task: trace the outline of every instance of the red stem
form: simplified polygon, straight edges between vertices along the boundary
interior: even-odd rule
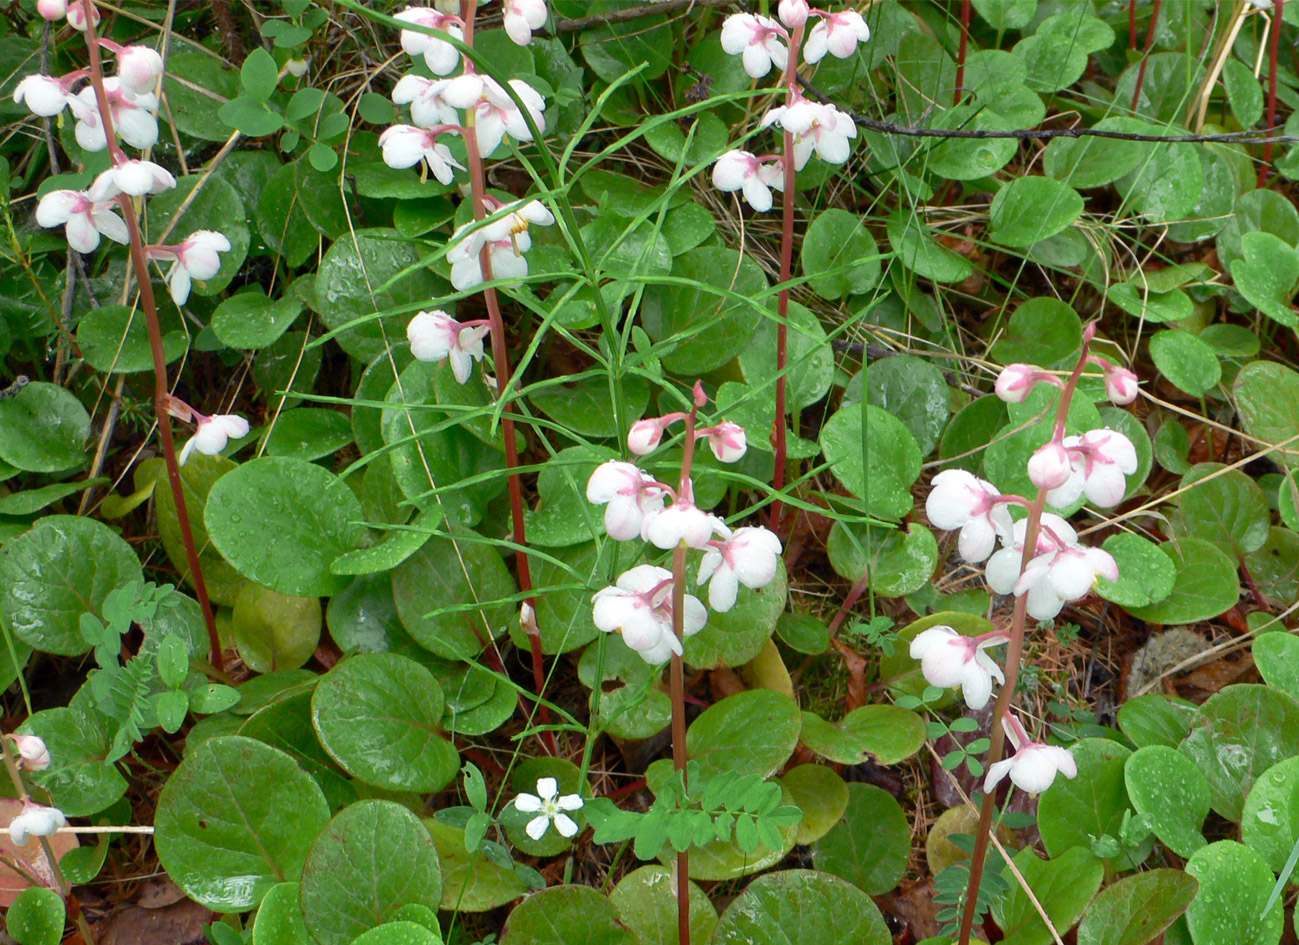
[[[117,200],[129,232],[129,250],[145,315],[155,375],[154,404],[168,478],[176,508],[177,517],[191,578],[208,632],[211,664],[219,671],[224,671],[219,638],[188,514],[168,411],[169,389],[162,334],[141,233],[133,205],[126,195],[118,195]],[[98,42],[94,34],[93,11],[87,7],[87,41],[91,84],[94,88],[110,158],[115,163],[127,158],[116,142],[112,117],[104,82]]]
[[[1136,110],[1144,80],[1149,59],[1149,55],[1154,40],[1158,16],[1160,11],[1161,0],[1154,0],[1151,18],[1142,55],[1142,59],[1134,89],[1132,104],[1132,112]]]
[[[778,297],[778,321],[775,426],[773,431],[774,465],[773,489],[776,494],[771,506],[770,529],[779,536],[782,504],[779,495],[784,486],[787,445],[786,427],[787,393],[786,371],[788,356],[788,340],[789,282],[792,277],[792,259],[794,236],[794,204],[796,175],[793,133],[784,131],[782,163],[783,171],[781,267],[780,279],[783,286]],[[789,42],[787,65],[784,78],[788,103],[799,95],[797,84],[797,66],[805,25],[797,26]]]
[[[512,402],[507,401],[502,412],[502,431],[505,441],[506,464],[509,471],[509,494],[518,581],[527,603],[535,609],[525,529],[522,481],[517,469],[519,465]],[[489,333],[499,390],[503,396],[509,391],[511,372],[502,316],[495,288],[487,287],[484,293],[491,329]],[[487,216],[485,203],[486,187],[483,160],[477,143],[475,111],[469,110],[463,131],[470,169],[474,218],[479,222]],[[549,708],[540,702],[545,686],[544,660],[539,632],[534,628],[524,628],[530,643],[534,690],[537,697],[537,719],[542,726],[550,723]],[[461,17],[464,22],[464,43],[472,48],[477,0],[461,0]],[[484,282],[493,280],[489,244],[481,249],[480,262]],[[553,732],[540,732],[543,745],[549,754],[558,754]],[[472,72],[473,63],[466,56],[464,60],[466,72]]]
[[[962,0],[961,11],[961,32],[959,44],[957,68],[954,95],[954,106],[959,105],[962,97],[971,15],[971,0]]]
[[[1280,34],[1285,0],[1275,0],[1272,28],[1269,40],[1269,82],[1266,126],[1269,130],[1275,127],[1277,95],[1277,66]],[[1272,157],[1273,143],[1269,140],[1264,147],[1264,152],[1258,178],[1257,187],[1262,189],[1267,183]]]
[[[1134,51],[1137,49],[1137,16],[1136,12],[1137,0],[1129,0],[1128,11],[1129,48]]]

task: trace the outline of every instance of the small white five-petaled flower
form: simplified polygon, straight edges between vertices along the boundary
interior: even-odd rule
[[[537,781],[537,794],[521,793],[514,800],[515,807],[522,812],[537,814],[525,826],[526,833],[534,840],[539,840],[546,832],[552,822],[560,835],[566,838],[574,837],[578,831],[578,825],[566,812],[582,809],[584,802],[579,794],[558,795],[558,781],[550,776]]]
[[[52,836],[58,829],[67,825],[65,815],[57,808],[42,806],[25,799],[22,812],[12,820],[9,826],[9,834],[14,846],[21,847],[26,845],[30,837],[39,837]]]
[[[986,648],[1009,642],[1008,635],[994,632],[971,638],[961,635],[951,627],[939,625],[920,632],[911,642],[909,652],[911,657],[920,661],[923,676],[929,684],[942,688],[961,686],[965,702],[972,709],[982,709],[991,697],[993,678],[999,683],[1005,683],[1001,668],[984,652]]]
[[[1009,714],[1002,719],[1003,728],[1010,743],[1015,749],[1014,754],[990,766],[984,784],[984,792],[991,792],[1002,779],[1009,775],[1011,782],[1026,793],[1038,794],[1048,789],[1059,772],[1069,779],[1077,775],[1076,761],[1066,749],[1059,747],[1031,741],[1018,719]]]

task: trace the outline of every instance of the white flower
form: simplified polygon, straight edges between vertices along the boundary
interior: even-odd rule
[[[1010,536],[1000,535],[1004,547],[991,556],[986,565],[986,577],[989,587],[998,594],[1012,594],[1019,577],[1027,526],[1027,519],[1022,519],[1014,523]],[[1044,513],[1041,519],[1041,525],[1035,546],[1035,555],[1047,554],[1062,544],[1071,545],[1077,543],[1077,534],[1070,524],[1059,516],[1052,513]]]
[[[1138,461],[1134,446],[1124,434],[1108,429],[1096,429],[1079,436],[1064,437],[1063,444],[1070,461],[1070,476],[1064,483],[1047,493],[1047,503],[1059,508],[1069,506],[1085,493],[1088,500],[1098,507],[1109,508],[1120,502],[1126,489],[1126,476],[1136,473]]]
[[[64,18],[67,11],[67,4],[66,0],[38,0],[36,5],[38,13],[47,20],[54,21]]]
[[[1138,395],[1139,388],[1137,375],[1129,369],[1111,366],[1105,372],[1105,384],[1107,395],[1113,404],[1121,406],[1132,403]]]
[[[849,115],[831,106],[800,98],[791,104],[772,109],[762,118],[761,126],[766,127],[776,123],[794,136],[794,156],[796,170],[803,170],[813,152],[829,163],[843,164],[850,155],[849,139],[857,137],[856,126]]]
[[[13,93],[13,102],[23,102],[36,116],[51,117],[60,114],[67,105],[68,96],[60,82],[52,77],[40,74],[27,75],[16,86]]]
[[[972,563],[982,562],[992,554],[999,536],[1008,536],[1012,529],[1012,520],[1006,503],[997,501],[1001,495],[994,485],[963,470],[949,468],[935,476],[926,504],[926,514],[933,525],[944,530],[959,529],[958,548],[963,559]]]
[[[75,29],[81,32],[85,32],[87,27],[87,8],[95,26],[99,23],[101,18],[96,6],[91,0],[72,0],[67,5],[67,18],[70,25]]]
[[[859,13],[849,10],[831,14],[821,14],[821,19],[809,32],[803,51],[805,62],[815,63],[821,60],[827,51],[836,57],[842,59],[853,55],[859,42],[869,41],[871,33],[868,26]]]
[[[709,602],[713,609],[720,612],[729,611],[735,604],[740,583],[755,590],[764,587],[775,578],[782,549],[781,542],[774,533],[763,527],[741,527],[733,533],[723,524],[715,522],[714,527],[724,537],[722,541],[713,540],[709,542],[699,568],[697,584],[709,583]]]
[[[39,805],[24,799],[22,812],[13,819],[9,826],[9,834],[14,845],[20,847],[26,845],[30,837],[45,837],[54,835],[58,829],[67,825],[65,815],[56,808]]]
[[[474,360],[481,361],[484,355],[483,339],[490,329],[487,325],[464,325],[440,309],[429,312],[418,312],[408,325],[407,333],[413,355],[420,361],[434,362],[449,358],[454,376],[462,384],[467,382],[471,374]]]
[[[31,735],[11,735],[11,739],[25,769],[33,771],[40,771],[48,769],[51,763],[51,758],[45,742],[37,736]]]
[[[984,793],[990,793],[1004,777],[1009,775],[1011,782],[1026,793],[1035,794],[1041,793],[1050,787],[1059,772],[1069,779],[1077,775],[1076,761],[1068,751],[1062,748],[1031,741],[1017,719],[1009,715],[1001,720],[1007,737],[1015,751],[1013,755],[990,766],[984,782]]]
[[[447,79],[431,80],[410,73],[397,82],[392,93],[392,101],[398,105],[410,104],[412,120],[419,127],[431,128],[440,125],[458,125],[459,115],[456,109],[446,101],[443,96],[451,81]]]
[[[1045,373],[1031,365],[1023,363],[1013,363],[1004,367],[996,379],[994,390],[998,398],[1007,403],[1022,403],[1038,382],[1048,382],[1061,383],[1053,376]]]
[[[194,436],[185,444],[179,457],[179,462],[182,466],[195,450],[206,455],[216,455],[226,448],[229,439],[241,439],[248,435],[250,429],[248,421],[238,415],[215,415],[208,417],[195,414],[198,418],[198,424]]]
[[[189,297],[193,280],[205,280],[213,278],[219,272],[221,264],[219,254],[231,250],[232,246],[227,237],[220,232],[208,230],[197,230],[181,243],[173,246],[150,246],[147,251],[149,258],[174,261],[168,277],[169,288],[173,301],[178,305],[183,305]]]
[[[1273,7],[1273,0],[1247,0],[1245,1],[1257,10],[1271,10]]]
[[[414,30],[401,30],[400,39],[403,50],[412,57],[423,56],[428,67],[435,75],[447,75],[455,70],[459,62],[460,55],[456,47],[437,37]],[[463,31],[456,16],[443,14],[431,9],[409,7],[393,15],[395,19],[440,30],[459,40],[463,40]]]
[[[398,169],[411,167],[423,160],[427,163],[435,178],[444,185],[450,185],[454,179],[454,169],[465,170],[454,158],[446,145],[436,142],[438,131],[422,129],[411,125],[398,124],[387,128],[378,139],[382,150],[384,162],[389,166]]]
[[[809,3],[805,0],[780,0],[778,8],[778,14],[781,21],[787,28],[794,29],[805,24],[810,12]]]
[[[647,455],[657,448],[660,444],[666,427],[661,418],[650,418],[637,421],[630,427],[627,440],[629,450],[638,455]]]
[[[641,534],[643,539],[664,550],[673,549],[683,542],[690,548],[705,549],[718,526],[722,524],[720,520],[698,508],[691,500],[679,496],[669,507],[647,512],[642,525]]]
[[[783,170],[779,162],[762,163],[750,152],[736,149],[725,153],[714,164],[712,180],[715,187],[722,192],[742,191],[746,200],[755,211],[765,212],[771,209],[773,201],[771,189],[783,190],[784,183]]]
[[[653,477],[629,463],[611,460],[602,464],[594,470],[587,483],[586,494],[589,503],[605,506],[604,522],[606,531],[613,539],[624,541],[639,538],[645,515],[663,509],[665,490]]]
[[[159,53],[153,48],[143,45],[132,45],[120,49],[118,53],[117,68],[117,75],[124,90],[136,96],[152,93],[156,87],[158,79],[163,74],[163,62]]]
[[[158,141],[158,125],[154,113],[157,107],[157,97],[152,94],[133,94],[123,89],[118,77],[107,77],[103,83],[115,132],[131,147],[145,149],[153,147]],[[76,117],[75,138],[86,151],[99,151],[107,148],[107,141],[93,86],[88,86],[67,100]]]
[[[296,78],[300,78],[308,72],[309,64],[309,60],[303,59],[291,58],[285,64],[285,68],[288,74]]]
[[[477,74],[465,74],[450,80],[442,93],[444,101],[455,108],[474,110],[474,121],[479,153],[485,158],[491,155],[500,144],[506,134],[518,141],[533,141],[533,134],[522,112],[502,86],[490,77]],[[508,83],[523,102],[537,127],[544,132],[545,128],[544,110],[545,106],[544,98],[523,80],[513,79]]]
[[[177,186],[173,175],[156,163],[137,159],[129,159],[108,169],[97,176],[88,191],[88,196],[97,201],[109,200],[122,192],[132,196],[142,196],[159,193]]]
[[[624,642],[652,665],[663,664],[674,654],[681,656],[683,649],[673,630],[673,575],[665,569],[650,565],[639,565],[619,576],[615,586],[603,588],[593,596],[593,620],[597,628],[605,632],[621,632]],[[707,611],[696,596],[685,594],[682,619],[684,636],[691,636],[703,628],[707,618]]]
[[[485,245],[489,248],[492,276],[494,280],[518,280],[527,275],[528,267],[524,253],[532,246],[528,228],[533,223],[545,226],[554,223],[554,217],[538,200],[515,202],[505,207],[511,212],[487,225],[467,224],[457,229],[453,235],[447,258],[452,265],[451,282],[458,291],[466,291],[484,282],[480,252]]]
[[[738,462],[747,452],[747,439],[744,427],[731,421],[724,421],[718,425],[697,432],[697,436],[706,436],[710,450],[719,461],[727,464]]]
[[[785,31],[777,22],[769,17],[753,14],[742,13],[730,15],[724,22],[721,33],[721,45],[726,53],[732,55],[741,54],[744,70],[753,78],[761,78],[769,72],[772,66],[783,67],[787,64],[788,54],[784,41]]]
[[[580,810],[583,806],[583,799],[577,794],[559,795],[557,778],[548,777],[537,780],[537,795],[521,793],[514,799],[515,808],[525,813],[534,813],[538,815],[530,820],[525,828],[529,837],[537,841],[544,835],[552,822],[562,837],[571,838],[578,832],[578,824],[564,812]]]
[[[511,40],[522,47],[530,44],[533,30],[540,29],[545,23],[547,16],[545,0],[503,0],[504,29]]]
[[[1079,599],[1089,594],[1099,576],[1115,582],[1119,576],[1117,565],[1111,554],[1099,548],[1070,544],[1065,544],[1031,559],[1013,588],[1016,595],[1027,594],[1027,613],[1037,620],[1053,619],[1068,601]]]
[[[1061,441],[1051,440],[1033,453],[1027,464],[1028,476],[1035,486],[1043,489],[1054,490],[1064,485],[1069,479],[1073,471],[1068,454]]]
[[[40,225],[48,228],[63,225],[69,245],[75,250],[82,253],[92,252],[99,246],[101,235],[121,244],[129,244],[129,233],[126,223],[110,210],[115,205],[110,201],[93,201],[86,192],[67,190],[54,190],[42,197],[36,209],[35,218]]]
[[[912,658],[920,661],[923,676],[929,684],[945,689],[961,686],[964,700],[971,709],[982,709],[991,697],[993,678],[1000,684],[1005,684],[1001,668],[984,652],[987,648],[1009,642],[1009,635],[993,633],[974,638],[963,636],[949,626],[930,627],[918,634],[910,644],[909,653]]]

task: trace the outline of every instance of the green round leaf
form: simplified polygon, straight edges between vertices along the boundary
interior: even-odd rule
[[[909,355],[899,355],[874,361],[866,370],[866,402],[887,411],[904,423],[915,438],[923,456],[931,453],[937,444],[950,415],[950,389],[941,368],[929,361]]]
[[[820,444],[836,478],[853,494],[866,500],[868,512],[884,519],[899,520],[912,508],[914,502],[910,489],[919,476],[922,454],[913,436],[903,423],[885,410],[858,402],[843,407],[830,418],[821,430]]]
[[[804,711],[800,739],[812,751],[836,763],[854,765],[864,763],[870,755],[879,764],[895,764],[916,753],[925,742],[924,721],[913,711],[890,704],[860,706],[837,723],[829,723],[811,711]]]
[[[572,945],[579,942],[585,945],[640,945],[639,937],[623,923],[614,904],[597,890],[586,886],[563,885],[549,888],[530,896],[510,913],[501,941],[502,945]]]
[[[311,775],[323,791],[332,812],[339,810],[357,799],[357,787],[338,767],[320,744],[311,723],[311,701],[314,684],[320,677],[311,674],[310,685],[301,684],[287,688],[272,701],[260,707],[247,718],[235,733],[268,744],[293,758],[301,768]]]
[[[1181,330],[1167,330],[1156,333],[1150,340],[1151,356],[1160,373],[1179,389],[1193,396],[1201,396],[1215,387],[1221,379],[1221,368],[1215,353],[1207,344],[1194,334]]]
[[[592,375],[567,383],[548,386],[529,392],[529,400],[542,412],[574,433],[584,437],[605,438],[617,437],[619,430],[615,423],[616,415],[610,396],[610,386],[607,378],[602,375]],[[626,376],[621,380],[620,391],[623,407],[623,423],[628,424],[642,417],[649,404],[650,392],[648,383],[640,377]]]
[[[444,945],[441,936],[424,925],[411,921],[399,920],[384,924],[366,932],[356,938],[350,945]]]
[[[1073,308],[1061,300],[1049,297],[1038,297],[1023,303],[1012,314],[1003,335],[991,349],[992,357],[1003,363],[1023,362],[1041,364],[1054,364],[1078,351],[1082,336],[1081,320]]]
[[[41,887],[31,887],[20,892],[8,909],[5,919],[7,933],[19,945],[57,945],[62,939],[67,915],[62,897],[52,889]]]
[[[398,909],[414,902],[436,910],[441,900],[441,868],[431,835],[417,816],[404,807],[391,801],[365,800],[353,804],[334,817],[310,849],[301,877],[301,905],[307,928],[320,945],[347,945],[357,936],[393,918]]]
[[[893,938],[874,902],[863,892],[849,883],[820,871],[802,870],[784,870],[762,876],[752,882],[721,915],[710,945],[825,945],[830,942],[853,943],[857,945],[889,945]]]
[[[830,389],[835,369],[833,351],[819,318],[803,305],[790,300],[788,317],[786,386],[789,410],[793,411],[821,400]],[[760,388],[767,384],[774,398],[777,356],[778,318],[768,316],[757,327],[747,345],[740,351],[738,358],[745,380],[751,388]],[[751,441],[750,448],[759,444]],[[751,434],[751,440],[759,439]]]
[[[779,779],[791,796],[794,804],[804,813],[798,825],[797,844],[811,844],[822,838],[840,819],[845,812],[850,798],[848,785],[832,768],[817,764],[803,764],[788,771]]]
[[[869,584],[876,594],[888,597],[896,597],[914,593],[929,582],[938,563],[938,545],[933,533],[922,525],[910,524],[894,530],[837,521],[832,528],[827,543],[827,552],[832,568],[841,576],[856,582],[868,569],[871,573]]]
[[[817,869],[849,881],[870,895],[881,895],[893,889],[905,873],[910,849],[911,828],[907,818],[896,800],[887,792],[873,785],[851,782],[848,786],[849,802],[842,818],[812,848]]]
[[[1222,840],[1204,847],[1188,860],[1185,871],[1199,882],[1199,891],[1186,911],[1186,920],[1195,945],[1276,945],[1282,935],[1285,917],[1282,900],[1279,896],[1268,913],[1263,912],[1276,879],[1265,862],[1249,848],[1231,840]]]
[[[1195,763],[1209,783],[1213,809],[1233,823],[1240,822],[1244,800],[1257,777],[1280,761],[1299,754],[1299,701],[1284,692],[1261,685],[1237,684],[1226,687],[1210,697],[1192,718],[1190,733],[1179,749]]]
[[[1286,449],[1273,454],[1275,461],[1289,468],[1299,467],[1299,451],[1294,450],[1295,440],[1299,438],[1299,374],[1281,364],[1265,361],[1255,361],[1242,368],[1233,385],[1242,424],[1246,432],[1270,444],[1289,443]]]
[[[998,192],[989,210],[992,239],[1003,245],[1015,247],[1026,247],[1059,233],[1074,223],[1083,212],[1083,198],[1071,187],[1051,178],[1027,176],[1015,178]]]
[[[226,559],[245,577],[288,596],[325,597],[346,587],[349,580],[331,573],[330,564],[339,556],[360,546],[365,536],[361,506],[352,489],[326,469],[303,460],[283,457],[265,457],[243,464],[220,478],[210,489],[204,519],[212,542]]]
[[[230,622],[230,628],[242,659],[249,668],[258,673],[300,668],[312,657],[319,643],[322,624],[321,604],[317,598],[292,597],[249,583],[241,588],[236,598]]]
[[[313,945],[305,923],[300,902],[300,884],[296,881],[277,884],[267,893],[258,909],[252,931],[252,945]]]
[[[1161,932],[1186,910],[1198,892],[1198,884],[1193,877],[1177,869],[1160,868],[1147,871],[1123,878],[1103,889],[1092,903],[1077,930],[1077,945],[1143,945],[1156,940]]]
[[[756,689],[730,696],[712,705],[697,717],[687,732],[688,756],[699,764],[701,776],[706,780],[725,772],[769,776],[775,773],[793,753],[798,741],[802,721],[797,705],[788,697],[766,689]]]
[[[1275,764],[1260,776],[1246,798],[1241,819],[1241,840],[1252,850],[1263,858],[1273,872],[1281,873],[1299,837],[1299,757],[1292,757]]]
[[[1145,606],[1127,608],[1133,616],[1151,623],[1166,624],[1189,623],[1214,617],[1235,606],[1240,596],[1235,562],[1211,543],[1197,538],[1183,538],[1176,542],[1168,542],[1159,546],[1173,562],[1177,569],[1177,577],[1172,591],[1164,600]]]
[[[484,857],[480,851],[471,853],[466,850],[463,830],[443,823],[435,819],[427,819],[424,823],[432,836],[440,859],[442,874],[442,899],[440,908],[457,912],[482,912],[496,908],[525,894],[529,889],[514,871],[500,866]]]
[[[1072,927],[1100,887],[1104,874],[1103,863],[1086,848],[1075,847],[1050,860],[1044,860],[1030,850],[1021,850],[1014,858],[1015,865],[1051,921],[1052,927],[1060,934]],[[997,923],[1006,933],[1005,941],[1025,945],[1047,945],[1053,938],[1036,907],[1017,880],[1012,882],[1008,896],[993,905],[992,911]]]
[[[85,445],[90,432],[90,416],[73,393],[53,384],[37,381],[29,383],[15,395],[0,400],[0,459],[21,471],[42,472],[60,472],[82,466],[86,460]]]
[[[224,736],[208,740],[182,761],[162,790],[155,816],[155,844],[164,870],[190,897],[216,911],[239,912],[256,906],[271,887],[301,873],[310,845],[329,820],[328,806],[317,784],[289,756],[259,742],[238,736]]]
[[[803,238],[801,253],[802,268],[816,294],[826,299],[837,301],[848,296],[867,292],[879,282],[881,268],[878,247],[863,218],[844,210],[832,208],[822,212],[812,221]]]
[[[89,311],[77,325],[77,342],[87,363],[97,370],[109,373],[135,373],[154,370],[153,360],[145,317],[142,311],[133,312],[128,306],[110,305]],[[166,363],[171,363],[185,353],[188,344],[185,334],[180,331],[169,331],[162,337]]]
[[[1177,568],[1167,554],[1158,546],[1141,536],[1130,533],[1119,533],[1108,537],[1101,547],[1114,558],[1119,570],[1119,580],[1112,582],[1102,577],[1097,582],[1096,590],[1098,595],[1125,608],[1144,606],[1166,600],[1175,586]]]
[[[296,408],[282,412],[266,435],[265,444],[266,455],[282,456],[311,461],[329,457],[352,442],[353,436],[351,423],[347,415],[335,410],[320,408]]]
[[[278,300],[271,300],[262,291],[242,292],[227,299],[218,306],[212,317],[212,328],[218,339],[230,348],[248,350],[266,347],[278,340],[297,318],[303,309],[303,300],[289,293]]]
[[[1254,661],[1260,673],[1268,684],[1299,699],[1299,638],[1288,632],[1273,631],[1262,634],[1255,639],[1252,649]]]
[[[1090,848],[1091,837],[1120,836],[1124,813],[1131,810],[1124,782],[1124,765],[1131,752],[1119,743],[1107,739],[1087,738],[1073,743],[1069,748],[1077,763],[1078,773],[1074,778],[1058,777],[1038,800],[1038,822],[1044,846],[1053,858],[1074,847]],[[1151,842],[1147,841],[1133,851],[1112,862],[1120,869],[1128,869],[1142,862],[1149,853]]]
[[[322,745],[344,769],[364,782],[390,790],[436,793],[453,779],[460,765],[457,751],[442,734],[443,692],[435,677],[420,664],[398,654],[362,654],[336,666],[316,688],[312,701],[312,721]]]
[[[72,699],[68,706],[38,711],[22,723],[18,732],[40,736],[45,742],[51,754],[51,766],[44,771],[34,773],[33,780],[42,788],[49,791],[55,804],[69,816],[87,816],[106,809],[124,795],[129,783],[109,760],[115,732],[108,727],[111,722],[99,709],[89,688],[84,686]]]
[[[1243,258],[1231,260],[1230,271],[1237,289],[1253,306],[1284,326],[1293,327],[1299,326],[1299,316],[1290,306],[1299,277],[1299,252],[1289,243],[1270,233],[1262,232],[1246,232],[1241,237],[1240,245]]]
[[[91,649],[79,628],[82,614],[102,615],[103,602],[113,590],[144,579],[140,564],[133,549],[108,526],[88,518],[58,515],[41,518],[30,530],[0,545],[0,614],[6,627],[25,643],[43,652],[74,657]]]
[[[1172,698],[1158,693],[1149,693],[1127,701],[1119,708],[1118,719],[1120,728],[1137,746],[1160,745],[1176,748],[1189,732],[1191,718],[1198,709],[1195,705],[1185,700]]]
[[[610,893],[610,900],[617,909],[623,922],[639,936],[643,945],[666,945],[677,940],[678,928],[676,889],[670,868],[658,865],[646,865],[627,874]],[[691,942],[709,942],[717,922],[717,913],[707,895],[694,884],[689,883],[689,921]]]
[[[1156,836],[1179,856],[1188,857],[1206,844],[1200,829],[1210,809],[1210,793],[1208,783],[1195,765],[1187,756],[1168,746],[1153,745],[1136,750],[1125,762],[1124,777],[1129,797],[1135,810],[1147,817]]]

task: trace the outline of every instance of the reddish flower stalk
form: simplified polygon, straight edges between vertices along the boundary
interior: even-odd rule
[[[957,68],[954,95],[954,106],[959,105],[962,97],[971,17],[971,0],[962,0],[961,11],[961,32],[959,44]]]
[[[158,313],[144,249],[144,243],[131,199],[124,193],[116,197],[130,236],[129,251],[139,289],[141,306],[144,310],[155,376],[154,405],[166,467],[190,574],[208,632],[211,664],[219,671],[223,670],[220,642],[188,514],[167,404],[169,396],[166,362]],[[88,49],[90,81],[95,91],[110,157],[115,163],[127,159],[116,141],[112,115],[105,86],[94,17],[87,16],[86,38]]]
[[[1027,593],[1016,595],[1005,665],[1005,681],[1000,689],[990,722],[990,745],[985,766],[989,768],[1001,759],[1006,738],[1001,722],[1009,712],[1014,699],[1023,651],[1027,617]],[[996,806],[996,790],[984,794],[966,891],[958,945],[969,945]],[[1088,348],[1096,326],[1092,322],[1084,332],[1083,347],[1079,360],[1061,394],[1055,417],[1054,438],[1058,440],[1063,433],[1073,395],[1088,360]],[[1048,490],[1040,487],[1029,509],[1020,566],[1021,575],[1037,552],[1037,543]]]
[[[525,531],[522,482],[518,471],[519,461],[513,416],[513,403],[507,402],[503,408],[501,422],[505,443],[506,463],[509,470],[509,492],[517,575],[526,603],[536,612]],[[510,389],[511,370],[499,300],[493,287],[483,289],[491,329],[489,333],[499,390],[504,394]],[[471,179],[474,219],[480,221],[487,217],[485,172],[476,134],[476,111],[471,109],[467,111],[463,135],[466,145]],[[540,701],[545,685],[544,659],[539,632],[534,622],[523,628],[529,639],[534,688],[537,699],[537,720],[543,726],[550,723],[549,709]],[[476,0],[461,0],[461,17],[464,23],[464,43],[472,48],[477,4]],[[484,282],[492,282],[491,246],[484,245],[479,256]],[[553,732],[542,731],[540,740],[551,755],[558,754]],[[473,62],[467,57],[463,58],[466,73],[473,71]]]
[[[1269,39],[1269,77],[1266,128],[1270,131],[1275,126],[1277,106],[1277,76],[1279,44],[1285,0],[1275,0],[1271,33]],[[1257,183],[1258,189],[1266,186],[1269,174],[1272,157],[1273,142],[1269,140],[1265,145]]]
[[[1142,59],[1133,93],[1132,110],[1136,111],[1148,64],[1150,51],[1153,44],[1161,4],[1161,0],[1153,0],[1152,14],[1142,54]]]
[[[782,504],[779,495],[784,486],[787,445],[785,414],[787,409],[787,385],[789,289],[788,284],[792,277],[792,259],[794,236],[794,205],[796,178],[793,134],[786,129],[783,133],[783,168],[781,270],[780,280],[783,286],[778,297],[778,320],[775,425],[773,432],[774,466],[773,489],[777,495],[771,506],[770,529],[779,536]],[[788,45],[788,59],[784,77],[787,101],[793,102],[798,95],[797,68],[805,27],[804,23],[794,29]]]
[[[1128,11],[1129,48],[1134,51],[1137,49],[1137,16],[1136,12],[1137,0],[1129,0]]]

